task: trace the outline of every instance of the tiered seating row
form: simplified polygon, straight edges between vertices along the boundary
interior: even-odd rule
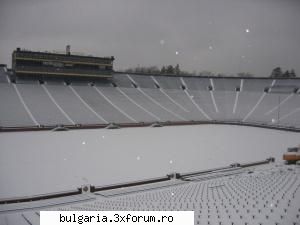
[[[37,82],[5,83],[0,83],[0,100],[1,104],[0,113],[0,126],[5,127],[37,126],[41,125],[48,126],[54,126],[59,124],[68,125],[80,124],[84,125],[93,124],[158,122],[175,121],[207,121],[243,122],[296,127],[300,127],[300,93],[294,91],[300,87],[300,83],[297,79],[291,84],[291,80],[220,78],[167,77],[161,76],[150,76],[117,74],[110,83],[101,84],[98,80],[93,86],[86,82],[75,82],[69,85],[50,80],[43,85]],[[293,91],[282,92],[274,91],[274,87],[285,87],[280,90],[285,90],[293,85]]]
[[[0,215],[0,224],[11,225],[18,224],[25,225],[29,224],[36,225],[40,224],[40,207],[44,207],[44,210],[65,211],[151,211],[163,211],[187,210],[194,211],[194,224],[226,224],[230,225],[245,224],[260,224],[264,225],[289,224],[298,224],[300,217],[300,187],[299,166],[295,165],[293,166],[277,164],[269,164],[243,171],[238,174],[234,174],[203,180],[195,178],[193,181],[184,181],[174,180],[151,185],[145,185],[144,189],[141,187],[131,188],[123,188],[119,190],[103,191],[95,195],[91,194],[83,195],[52,200],[48,204],[42,205],[46,202],[25,203],[28,207],[27,211],[12,210],[19,205],[13,206],[9,212],[3,211]]]

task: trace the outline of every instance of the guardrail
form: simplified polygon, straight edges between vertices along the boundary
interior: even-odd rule
[[[271,163],[269,162],[273,162],[276,160],[272,157],[269,158],[265,160],[241,164],[239,163],[234,163],[229,166],[212,169],[195,172],[179,174],[179,177],[182,179],[190,178],[192,177],[204,175],[209,175],[219,173],[226,173],[231,172],[245,168],[255,166],[266,164]]]
[[[24,202],[28,202],[42,200],[51,199],[56,198],[69,196],[81,194],[83,190],[79,189],[77,190],[70,191],[51,193],[47,194],[37,195],[25,197],[10,198],[4,199],[0,199],[0,205],[3,204],[20,203]]]
[[[97,192],[101,191],[117,189],[122,188],[124,188],[136,186],[150,184],[167,181],[171,179],[170,178],[169,176],[166,176],[162,177],[154,178],[142,180],[132,182],[122,183],[115,184],[111,185],[103,186],[91,186],[91,192]]]
[[[205,175],[209,175],[213,173],[224,172],[231,172],[238,169],[255,166],[266,164],[271,163],[269,162],[274,162],[275,158],[267,158],[269,159],[244,164],[234,163],[229,166],[200,171],[196,172],[186,173],[181,173],[183,174],[177,173],[169,174],[165,176],[154,178],[135,181],[131,182],[119,183],[110,185],[102,186],[90,186],[90,193],[116,189],[125,188],[144,185],[151,184],[168,181],[172,179],[177,179],[184,180],[189,177]],[[84,187],[82,187],[75,190],[39,195],[4,199],[0,199],[0,205],[3,204],[19,203],[43,200],[57,198],[61,197],[72,196],[81,194],[85,192]]]

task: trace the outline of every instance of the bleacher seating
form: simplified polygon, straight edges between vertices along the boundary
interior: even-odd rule
[[[233,121],[238,120],[234,112],[235,104],[237,104],[236,99],[237,92],[231,91],[217,91],[213,92],[216,105],[218,109],[218,112],[215,117],[218,120],[222,120]]]
[[[163,210],[167,211],[186,210],[194,211],[194,224],[211,224],[246,225],[250,224],[265,225],[288,224],[295,225],[299,224],[300,218],[300,180],[299,173],[300,167],[296,165],[291,166],[271,163],[273,164],[258,166],[241,171],[238,173],[228,173],[224,172],[222,176],[216,177],[207,177],[202,179],[203,175],[195,176],[189,181],[177,181],[172,182],[168,181],[155,184],[104,191],[80,195],[82,196],[67,197],[55,200],[48,200],[36,203],[29,203],[4,206],[0,209],[0,224],[10,225],[21,224],[39,225],[40,210],[69,211],[84,211],[88,210],[95,211],[159,211]]]
[[[254,108],[264,93],[262,90],[261,92],[255,91],[257,92],[249,91],[243,91],[239,93],[239,97],[237,105],[236,114],[236,118],[239,120],[246,122],[249,117],[253,111]]]
[[[150,76],[131,74],[114,74],[112,79],[104,82],[75,80],[65,83],[61,80],[47,78],[43,83],[33,79],[17,79],[16,83],[8,81],[6,72],[0,67],[0,127],[32,127],[66,125],[116,124],[125,124],[164,122],[170,121],[177,122],[199,121],[204,122],[234,122],[300,128],[300,93],[295,91],[300,89],[300,80],[283,79],[225,78]],[[242,225],[259,224],[263,225],[290,224],[300,224],[300,165],[287,165],[271,163],[267,165],[244,168],[234,172],[222,171],[219,176],[205,175],[193,175],[188,179],[174,180],[128,188],[122,188],[41,201],[0,205],[0,225],[36,225],[40,224],[40,210],[95,210],[99,211],[114,210],[193,210],[195,214],[195,224],[215,224]]]
[[[277,224],[295,224],[299,220],[300,210],[298,202],[300,198],[299,192],[300,182],[297,172],[300,168],[275,167],[264,167],[263,170],[258,169],[250,174],[246,172],[234,176],[225,176],[221,178],[211,179],[204,181],[197,181],[196,177],[193,182],[181,183],[168,187],[163,187],[148,191],[136,191],[135,193],[119,195],[108,199],[99,199],[77,206],[59,207],[60,210],[161,210],[191,210],[195,212],[195,224]]]
[[[165,76],[152,76],[160,87],[164,89],[181,89],[182,84],[179,77]]]
[[[115,108],[101,95],[92,87],[88,86],[73,86],[73,88],[89,106],[93,108],[97,113],[99,115],[103,118],[105,123],[113,123],[111,122],[120,123],[127,123],[134,122],[128,118],[118,110]]]
[[[155,88],[155,84],[151,78],[150,76],[133,75],[130,75],[130,78],[141,88],[150,88],[154,89]]]
[[[35,124],[30,117],[26,111],[26,110],[22,104],[18,95],[14,88],[14,84],[10,84],[0,83],[0,106],[1,104],[0,111],[0,126],[12,127],[23,126],[34,126]]]
[[[278,121],[278,116],[279,118],[283,115],[279,107],[273,111],[272,117],[270,114],[265,114],[269,111],[275,107],[278,106],[281,101],[285,99],[285,98],[289,95],[285,94],[267,93],[263,98],[262,100],[254,112],[249,116],[248,121],[252,121],[260,123],[265,123],[270,124],[279,122]]]
[[[203,78],[185,77],[183,78],[182,79],[182,83],[183,81],[186,85],[187,90],[188,89],[195,90],[207,91],[211,85],[210,79],[208,78]]]
[[[277,81],[276,79],[276,83],[273,87],[271,91],[274,92],[284,93],[288,92],[292,92],[296,90],[300,87],[300,80],[288,79],[278,79]]]
[[[241,79],[235,78],[215,78],[217,79],[213,79],[214,89],[214,90],[219,91],[236,91],[237,88],[240,88],[241,84]]]
[[[19,127],[26,126],[49,125],[54,126],[58,124],[71,125],[122,123],[163,122],[171,121],[176,122],[196,121],[205,122],[209,121],[251,123],[300,128],[300,118],[299,98],[300,79],[280,79],[276,80],[264,78],[233,78],[181,77],[154,75],[150,76],[133,74],[114,74],[111,80],[102,81],[72,80],[66,85],[62,80],[46,78],[44,84],[32,79],[17,79],[15,84],[8,83],[6,72],[1,68],[0,74],[1,92],[1,105],[6,106],[1,108],[0,122],[2,127],[8,127],[12,126]]]
[[[114,76],[114,79],[113,80],[115,84],[119,87],[124,87],[128,88],[133,87],[132,83],[128,77],[126,76]]]
[[[218,112],[217,111],[213,103],[212,96],[211,98],[211,93],[207,90],[187,90],[187,92],[192,100],[194,101],[199,110],[199,113],[203,114],[205,116],[206,114],[209,118],[209,120],[212,120],[216,118]]]
[[[273,79],[243,79],[243,84],[242,91],[257,92],[263,92],[266,88],[270,88],[272,85]]]
[[[141,108],[140,108],[119,91],[121,90],[117,88],[107,87],[102,87],[101,90],[103,94],[107,96],[110,100],[112,102],[126,113],[131,116],[138,122],[152,122],[157,120],[153,117],[147,113]]]
[[[17,84],[16,86],[30,111],[33,116],[38,123],[38,124],[47,125],[64,124],[68,125],[72,124],[64,115],[49,97],[45,91],[44,91],[42,86],[37,84]]]
[[[156,121],[170,121],[179,120],[175,116],[171,114],[167,111],[157,104],[146,95],[142,92],[135,88],[120,88],[120,89],[137,104],[143,108],[145,112],[146,112],[156,119]]]
[[[196,108],[188,94],[179,89],[164,89],[166,90],[162,90],[162,91],[176,102],[178,107],[180,107],[185,113],[185,117],[188,119],[196,121],[199,120],[207,120],[207,118]]]
[[[103,121],[101,120],[82,103],[76,96],[68,86],[64,85],[59,85],[55,84],[57,85],[45,85],[45,86],[49,92],[53,97],[57,103],[57,104],[61,106],[65,112],[69,115],[70,118],[78,124],[88,124],[103,123]]]

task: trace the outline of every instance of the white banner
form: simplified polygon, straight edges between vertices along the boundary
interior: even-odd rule
[[[40,225],[98,225],[102,224],[117,225],[123,224],[132,225],[136,224],[137,225],[194,225],[194,211],[40,211]]]

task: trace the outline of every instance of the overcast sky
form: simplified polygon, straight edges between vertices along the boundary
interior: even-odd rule
[[[181,68],[191,71],[201,71],[206,70],[218,73],[234,74],[241,71],[253,73],[258,76],[268,76],[274,67],[280,66],[284,69],[294,68],[299,77],[300,71],[300,0],[0,0],[0,63],[11,64],[11,53],[17,47],[35,50],[65,50],[65,45],[70,44],[72,52],[81,52],[98,56],[115,56],[115,69],[125,69],[136,65],[144,66],[180,63]]]

